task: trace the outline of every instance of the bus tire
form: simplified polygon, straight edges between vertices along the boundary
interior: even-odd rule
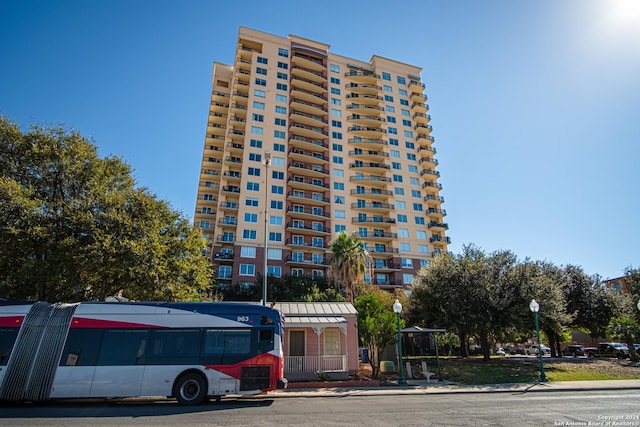
[[[204,402],[207,396],[206,389],[206,383],[204,379],[200,374],[194,373],[188,373],[178,378],[176,383],[174,395],[180,405],[198,405]]]

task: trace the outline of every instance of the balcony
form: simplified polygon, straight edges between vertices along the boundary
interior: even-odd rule
[[[418,91],[422,91],[426,88],[425,84],[417,80],[410,80],[408,84],[408,90],[413,91],[411,92]]]
[[[301,136],[291,136],[289,140],[290,146],[295,147],[299,149],[306,150],[313,152],[320,151],[328,151],[328,145],[321,140],[316,138],[308,138]]]
[[[376,95],[382,90],[381,86],[370,84],[365,84],[349,83],[344,86],[346,91],[350,91],[354,94],[365,95]]]
[[[234,193],[239,194],[240,192],[240,188],[236,186],[223,186],[222,189],[223,192],[228,193]]]
[[[312,177],[321,178],[328,176],[329,170],[324,168],[319,165],[311,165],[295,161],[288,164],[288,170],[292,173],[297,174],[301,174]]]
[[[426,169],[420,172],[420,176],[425,176],[425,175],[433,177],[440,177],[440,172],[438,171]]]
[[[287,239],[285,243],[287,246],[294,247],[299,247],[311,249],[325,249],[329,247],[324,241],[320,242],[314,242],[306,241],[302,239]]]
[[[415,122],[417,123],[424,124],[428,124],[431,120],[431,119],[430,115],[421,113],[414,113],[412,117]]]
[[[373,127],[382,125],[382,124],[386,123],[386,119],[382,117],[368,115],[354,114],[347,117],[348,121],[358,125],[365,126],[373,126]]]
[[[331,229],[322,225],[311,225],[301,224],[293,222],[289,222],[286,226],[288,231],[294,234],[320,235],[325,235],[331,233]]]
[[[392,179],[384,176],[369,175],[367,176],[350,176],[350,182],[359,182],[367,184],[372,185],[383,187],[392,182]]]
[[[383,160],[389,157],[389,154],[381,151],[369,150],[363,150],[359,149],[354,151],[349,151],[350,156],[364,159],[375,160]]]
[[[328,137],[328,131],[324,128],[308,126],[296,123],[292,123],[289,129],[290,134],[300,136],[305,138],[312,139],[324,138]]]
[[[311,205],[322,206],[326,205],[330,203],[330,199],[324,196],[324,193],[313,193],[301,191],[291,191],[287,193],[287,197],[292,203],[305,204]]]
[[[316,165],[324,165],[329,162],[329,158],[322,153],[320,153],[313,151],[308,151],[297,148],[291,148],[288,153],[289,159],[302,162],[309,163]]]
[[[358,135],[365,138],[379,139],[383,135],[387,134],[387,130],[380,127],[362,126],[349,126],[348,131]]]
[[[424,201],[429,203],[438,205],[445,202],[444,197],[440,196],[428,195],[424,197]]]
[[[229,253],[227,252],[223,253],[219,252],[215,253],[214,257],[215,261],[225,262],[233,262],[234,258],[234,256],[233,252]]]
[[[222,227],[230,227],[234,228],[237,226],[237,222],[236,218],[220,218],[218,221],[218,225]]]
[[[237,202],[229,201],[225,201],[226,202],[222,202],[219,208],[222,211],[237,211],[239,207],[239,203]]]
[[[420,102],[416,102],[411,104],[411,108],[414,113],[419,113],[426,114],[426,113],[429,109],[429,108],[428,104]]]
[[[449,228],[447,223],[442,223],[434,221],[432,221],[428,223],[428,229],[435,229],[446,230]]]
[[[381,225],[388,224],[395,224],[396,222],[395,218],[376,216],[359,216],[357,217],[352,217],[351,223],[356,224],[377,224]]]
[[[363,138],[358,137],[354,138],[350,138],[348,141],[349,144],[353,144],[359,148],[366,149],[372,148],[375,149],[379,149],[383,147],[388,145],[387,141],[381,139],[371,138]]]
[[[450,237],[446,236],[443,236],[433,235],[430,238],[430,242],[433,243],[451,244],[451,240]]]
[[[316,115],[303,112],[291,109],[290,120],[302,124],[312,127],[322,127],[328,124],[328,122],[324,115]]]
[[[232,154],[242,155],[244,150],[244,144],[229,142],[231,143],[227,143],[226,147],[229,153]]]
[[[359,71],[351,70],[348,72],[344,73],[344,77],[348,80],[363,84],[367,84],[372,85],[376,83],[379,79],[380,75],[372,72],[366,71]]]
[[[422,157],[421,159],[420,157],[419,164],[422,164],[431,165],[435,166],[439,164],[438,160],[431,157]]]
[[[245,133],[245,131],[241,130],[230,129],[228,132],[228,137],[233,141],[237,143],[244,141]]]
[[[352,203],[350,208],[355,209],[369,211],[375,211],[384,210],[386,211],[395,209],[395,206],[392,204],[376,202],[371,203]]]
[[[325,183],[322,179],[314,179],[306,178],[299,176],[295,176],[288,179],[287,184],[292,188],[307,190],[312,191],[321,191],[325,189],[329,189],[329,185]]]
[[[329,215],[325,212],[323,208],[308,208],[300,206],[294,206],[292,207],[288,207],[286,212],[289,217],[293,218],[315,220],[324,220],[329,219]]]
[[[285,262],[293,267],[315,267],[319,266],[324,267],[328,266],[328,261],[323,257],[320,259],[310,259],[302,257],[290,257],[285,257]]]
[[[349,168],[357,171],[375,173],[379,173],[386,170],[390,170],[390,166],[383,163],[365,162],[355,162],[349,164]]]
[[[381,273],[394,271],[401,270],[401,266],[400,264],[396,264],[389,262],[377,262],[380,261],[385,261],[383,260],[376,260],[376,261],[373,267],[375,272],[379,272]]]
[[[226,171],[223,173],[223,177],[224,177],[229,181],[239,182],[241,179],[242,174],[240,172],[236,171]]]
[[[306,79],[298,75],[299,76],[294,76],[291,80],[291,85],[296,88],[317,94],[324,97],[326,93],[327,89],[326,82],[316,82],[312,80]]]
[[[388,190],[384,190],[375,188],[359,188],[350,190],[350,194],[355,196],[366,197],[381,199],[386,199],[389,197],[393,197],[393,192]]]
[[[427,135],[432,131],[432,127],[431,125],[419,124],[421,123],[414,125],[414,131],[415,129],[417,133],[422,134],[427,134]]]
[[[388,232],[377,230],[362,230],[358,231],[358,235],[361,239],[374,240],[392,240],[397,239],[397,233]]]
[[[442,189],[442,185],[434,182],[426,182],[422,184],[422,188],[426,191],[430,193],[438,192],[438,191]]]
[[[447,215],[446,210],[442,209],[432,208],[428,208],[427,210],[427,214],[430,215],[445,216]]]
[[[398,254],[400,249],[396,248],[383,246],[377,246],[379,247],[373,246],[373,248],[370,244],[368,251],[371,255],[380,254]]]
[[[325,74],[319,71],[315,71],[302,67],[299,66],[291,68],[291,73],[292,77],[297,78],[304,79],[318,83],[326,83],[327,79]]]
[[[411,92],[410,95],[410,101],[416,103],[424,103],[428,100],[427,95],[421,92]]]
[[[307,55],[297,52],[293,52],[291,57],[291,61],[293,66],[298,66],[308,70],[313,71],[317,73],[321,73],[325,71],[326,67],[323,62],[323,60]]]
[[[346,95],[346,99],[354,101],[360,104],[379,105],[384,98],[382,96],[363,94],[351,93]]]
[[[298,86],[291,86],[291,95],[292,99],[299,100],[314,104],[321,104],[323,105],[327,104],[327,99],[326,92],[320,93],[304,89]]]
[[[376,105],[364,104],[351,103],[345,107],[349,111],[353,113],[374,114],[384,112],[384,108],[380,106]]]
[[[211,101],[213,105],[214,102],[219,103],[226,104],[228,108],[228,103],[230,98],[230,94],[218,91],[214,91],[212,94]]]
[[[328,108],[325,105],[306,101],[298,99],[292,99],[291,104],[291,108],[297,110],[304,112],[308,114],[320,116],[328,112]]]

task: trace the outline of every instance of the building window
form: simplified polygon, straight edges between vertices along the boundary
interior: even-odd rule
[[[402,176],[397,174],[393,174],[393,181],[396,182],[403,182],[403,178]]]
[[[339,85],[340,83],[340,79],[335,77],[331,77],[330,79],[330,83],[333,84],[335,84]]]
[[[400,170],[402,169],[401,164],[400,162],[392,162],[392,168],[395,170]]]
[[[398,237],[403,238],[409,238],[409,230],[406,228],[399,228],[398,231]]]
[[[274,131],[274,138],[281,139],[286,139],[286,135],[285,131],[275,130]]]
[[[402,267],[405,268],[413,268],[413,260],[410,258],[402,258]]]
[[[289,52],[288,50],[283,48],[279,48],[278,51],[278,55],[282,57],[289,57]]]
[[[281,216],[275,216],[271,215],[270,218],[270,225],[282,226],[283,224],[283,217]]]
[[[272,200],[270,204],[271,209],[283,210],[283,201],[280,201]]]
[[[285,145],[283,144],[278,143],[274,143],[273,146],[274,151],[281,152],[285,152]]]
[[[255,97],[264,98],[266,97],[266,91],[260,90],[258,89],[254,89],[254,95]]]
[[[339,128],[343,127],[342,126],[342,122],[337,120],[332,120],[332,126]]]
[[[247,184],[246,189],[249,191],[254,191],[259,192],[260,190],[260,183],[256,182],[247,182]]]
[[[397,133],[397,128],[393,127],[388,127],[388,133],[391,134],[397,134],[398,132]]]
[[[251,126],[251,134],[256,135],[263,135],[263,128],[261,127],[255,126]]]
[[[258,74],[267,75],[267,69],[261,67],[257,67],[256,71],[257,73]]]
[[[280,79],[288,80],[288,75],[287,73],[277,72],[277,78]]]
[[[333,156],[333,163],[338,164],[344,164],[343,157],[339,156]]]
[[[281,102],[286,103],[287,101],[287,95],[277,94],[276,93],[275,98],[277,102]]]
[[[282,258],[282,249],[269,248],[267,253],[267,257],[268,259],[277,260],[281,260]]]
[[[415,177],[410,177],[410,183],[413,185],[419,185],[419,179]]]
[[[279,114],[286,114],[287,110],[286,107],[280,106],[275,106],[275,112]]]
[[[399,95],[404,96],[408,96],[408,94],[406,90],[404,89],[399,89],[398,91]]]
[[[342,152],[343,150],[343,146],[341,144],[334,143],[332,144],[332,148],[335,152],[336,151]]]
[[[405,85],[406,83],[406,79],[404,77],[398,76],[397,75],[397,80],[398,84]]]
[[[330,64],[330,71],[333,72],[339,73],[340,71],[340,66],[335,64]]]
[[[331,93],[334,94],[339,95],[341,94],[341,90],[337,88],[333,87],[331,87],[330,90]]]
[[[405,210],[406,208],[406,203],[405,201],[397,200],[395,202],[396,209],[400,209]]]
[[[267,83],[265,79],[257,78],[255,78],[255,84],[261,86],[266,86],[266,82]]]
[[[400,152],[397,150],[392,150],[394,149],[390,150],[390,157],[396,158],[400,158]]]
[[[265,103],[257,101],[253,101],[253,108],[259,110],[264,110],[265,108]]]
[[[413,274],[405,273],[403,275],[403,284],[412,284],[414,277],[414,275]]]
[[[258,153],[250,153],[249,155],[249,159],[250,161],[261,162],[262,155]]]
[[[405,193],[404,194],[404,189],[400,187],[394,187],[394,194],[397,195],[402,195],[402,197]]]
[[[428,254],[429,252],[428,245],[418,245],[418,252],[422,254]]]
[[[288,64],[284,62],[280,62],[280,61],[277,63],[277,67],[283,69],[288,69]]]
[[[422,212],[423,210],[423,205],[419,203],[413,203],[413,207],[414,211],[418,211]]]
[[[406,117],[410,116],[410,111],[406,109],[401,109],[401,115],[404,116],[408,116]]]
[[[250,213],[246,212],[248,213],[244,213],[244,221],[250,223],[257,223],[258,219],[258,217],[257,213]]]
[[[402,223],[407,223],[407,215],[403,214],[398,214],[397,217],[397,222]]]
[[[272,241],[277,242],[281,242],[282,240],[282,233],[278,232],[269,232],[269,240]]]
[[[383,89],[385,92],[389,92],[392,93],[393,91],[392,87],[389,85],[383,85]]]
[[[413,173],[417,173],[418,171],[418,167],[415,165],[409,165],[408,167],[408,171]]]
[[[262,141],[260,140],[255,139],[251,139],[250,142],[250,147],[258,148],[262,148]]]
[[[268,64],[268,60],[267,58],[258,56],[257,58],[257,62],[260,63],[264,64]]]
[[[390,73],[384,72],[382,72],[382,79],[387,81],[391,81],[391,77]]]
[[[272,185],[271,192],[273,194],[281,194],[281,196],[284,192],[284,186]]]
[[[334,217],[337,219],[345,219],[346,217],[346,212],[343,210],[334,210]]]
[[[281,267],[279,266],[268,266],[267,269],[267,274],[276,277],[281,277]]]
[[[284,166],[285,164],[285,159],[282,157],[274,156],[272,159],[272,165],[275,166]]]
[[[275,179],[280,180],[284,180],[284,172],[280,171],[272,171],[272,178]]]
[[[258,200],[257,198],[247,197],[245,200],[245,205],[248,206],[257,207],[258,205]]]
[[[331,104],[333,105],[340,106],[341,104],[341,100],[337,98],[331,98]]]
[[[256,248],[254,247],[248,247],[244,246],[242,247],[241,248],[241,257],[248,258],[255,258],[256,256]]]
[[[218,278],[227,279],[233,278],[232,277],[232,270],[231,266],[225,266],[220,266],[218,270]]]
[[[335,224],[334,226],[334,230],[337,234],[338,233],[346,231],[346,225]]]
[[[394,102],[394,100],[393,96],[388,95],[384,95],[384,98],[385,102]]]
[[[276,89],[286,91],[288,90],[288,85],[283,83],[277,83],[276,85]]]
[[[253,167],[249,167],[248,170],[248,175],[255,176],[260,176],[261,170],[260,168]]]
[[[246,229],[244,230],[243,231],[243,238],[246,239],[251,240],[255,240],[257,237],[257,232],[256,230]]]
[[[337,109],[331,109],[331,114],[332,116],[341,117],[342,115],[342,114],[341,110]]]
[[[240,275],[249,276],[253,276],[255,273],[255,265],[253,264],[240,264]]]
[[[326,328],[323,333],[324,339],[324,355],[335,356],[341,355],[340,348],[340,331],[337,329],[332,329]]]
[[[338,182],[334,182],[334,190],[344,191],[345,188],[344,183]]]
[[[416,230],[416,235],[417,239],[421,240],[425,240],[427,239],[427,235],[426,231],[418,230]]]
[[[408,101],[404,99],[400,99],[400,104],[406,106],[408,106],[409,105]]]
[[[424,218],[419,216],[415,216],[415,224],[418,225],[423,225],[425,224],[425,220]]]
[[[274,120],[275,125],[284,126],[286,126],[286,119],[282,118],[275,118],[275,122]]]

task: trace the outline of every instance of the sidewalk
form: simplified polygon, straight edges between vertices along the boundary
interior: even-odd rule
[[[616,390],[629,389],[640,389],[640,380],[618,380],[584,381],[553,382],[541,383],[520,383],[485,385],[459,385],[445,382],[416,380],[408,380],[408,384],[404,385],[395,384],[375,387],[331,388],[301,388],[272,391],[260,396],[265,397],[331,397],[362,396],[434,394],[467,393],[477,393],[481,392],[496,393],[520,393],[554,391]]]

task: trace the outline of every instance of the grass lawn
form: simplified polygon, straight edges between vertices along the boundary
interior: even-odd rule
[[[495,357],[486,363],[479,357],[459,358],[441,357],[440,364],[443,379],[455,383],[471,385],[487,384],[536,382],[540,374],[539,358],[527,357]],[[546,375],[550,381],[576,381],[622,379],[640,379],[640,364],[614,359],[560,358],[553,358],[544,357],[543,361]],[[430,371],[437,372],[435,357],[428,361]],[[379,380],[396,379],[398,376],[387,376],[381,373]]]

